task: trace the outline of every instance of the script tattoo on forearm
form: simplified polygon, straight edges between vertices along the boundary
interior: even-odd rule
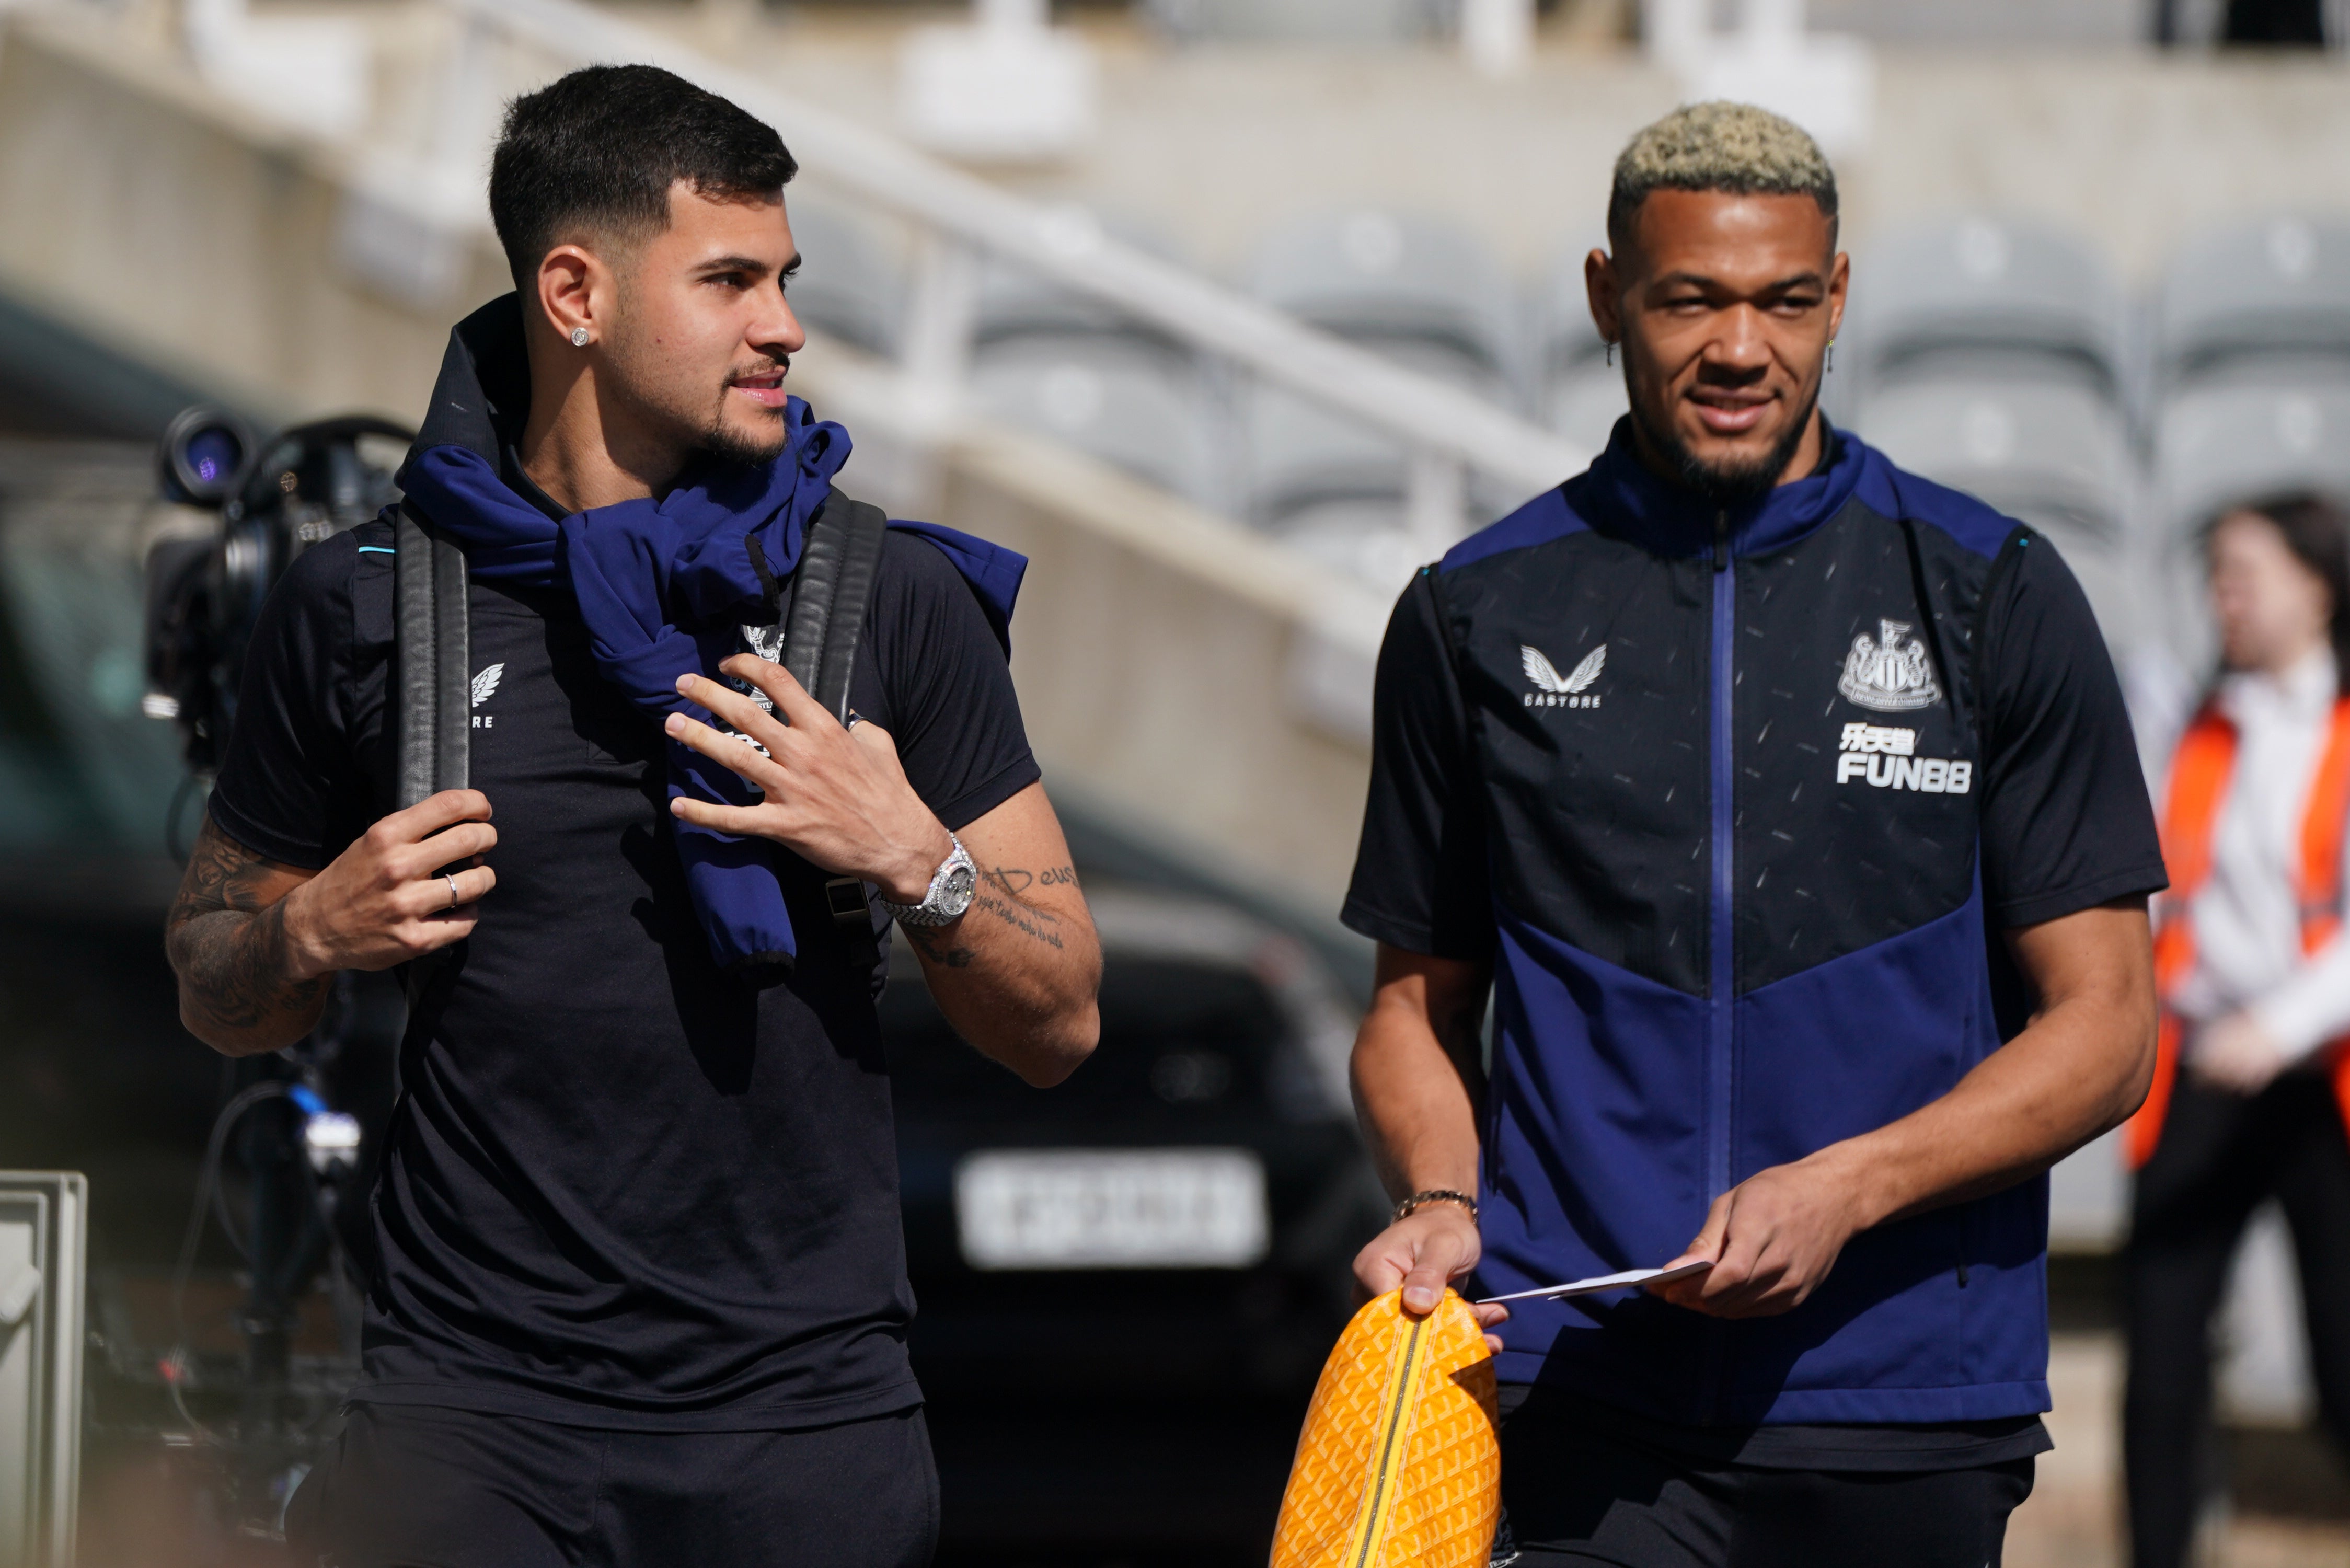
[[[302,981],[287,976],[283,899],[264,905],[257,888],[268,877],[268,866],[259,857],[219,833],[207,822],[199,836],[182,887],[167,918],[166,951],[192,1004],[208,1024],[224,1032],[250,1031],[276,1019],[308,1012],[319,1002],[328,983],[326,976]]]
[[[1027,869],[995,866],[983,874],[985,882],[1002,893],[1002,897],[983,887],[976,893],[973,905],[1026,936],[1057,950],[1065,949],[1064,941],[1055,928],[1061,923],[1057,916],[1021,897],[1030,887],[1076,885],[1075,870],[1067,866],[1048,868],[1040,875]]]
[[[1059,923],[1056,917],[1032,905],[1000,898],[983,890],[974,897],[973,908],[981,909],[1029,937],[1055,949],[1064,948],[1062,937],[1050,928]]]
[[[1059,917],[1020,896],[1032,887],[1075,886],[1077,877],[1070,866],[1053,867],[1040,874],[1025,868],[993,866],[981,872],[981,885],[975,891],[971,911],[980,911],[1043,945],[1065,950]],[[953,969],[969,968],[977,956],[970,947],[955,944],[939,930],[910,926],[902,928],[919,952],[932,964]]]
[[[1077,879],[1072,867],[1065,866],[1045,869],[1040,875],[1023,868],[1013,868],[997,866],[983,874],[985,879],[993,883],[1009,897],[1017,898],[1032,887],[1076,886]]]

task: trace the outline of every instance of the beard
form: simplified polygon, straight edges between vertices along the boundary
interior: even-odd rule
[[[616,327],[605,349],[615,372],[611,389],[646,425],[677,441],[690,454],[728,463],[764,466],[780,455],[789,441],[782,409],[764,410],[745,400],[739,410],[732,405],[731,384],[743,376],[787,370],[788,357],[772,356],[770,368],[731,369],[713,397],[695,387],[661,351],[642,343],[623,327]]]
[[[747,430],[728,422],[729,389],[722,387],[717,404],[694,441],[696,451],[717,461],[761,467],[781,455],[788,442],[784,409],[753,410],[756,421]],[[779,357],[774,369],[788,372],[789,358]]]
[[[770,411],[762,410],[763,427],[746,431],[728,426],[723,411],[713,414],[694,442],[697,452],[720,462],[763,467],[781,455],[789,441],[782,409]]]
[[[1762,499],[1780,483],[1808,430],[1817,403],[1818,389],[1815,385],[1805,398],[1799,417],[1790,422],[1767,451],[1758,456],[1707,462],[1690,449],[1669,420],[1659,425],[1648,417],[1629,355],[1626,366],[1628,407],[1635,425],[1651,451],[1664,458],[1675,480],[1720,506],[1740,506]]]

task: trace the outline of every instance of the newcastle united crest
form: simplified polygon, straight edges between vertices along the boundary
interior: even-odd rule
[[[1865,632],[1855,638],[1837,686],[1842,695],[1857,705],[1882,711],[1902,711],[1929,707],[1939,701],[1942,694],[1923,643],[1911,635],[1911,625],[1889,619],[1879,619],[1879,638],[1874,640]]]

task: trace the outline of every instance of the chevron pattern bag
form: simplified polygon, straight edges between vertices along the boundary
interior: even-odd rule
[[[1470,1305],[1451,1291],[1422,1319],[1403,1313],[1399,1290],[1376,1298],[1354,1317],[1326,1364],[1311,1400],[1281,1510],[1271,1559],[1272,1568],[1485,1568],[1501,1510],[1495,1368]]]

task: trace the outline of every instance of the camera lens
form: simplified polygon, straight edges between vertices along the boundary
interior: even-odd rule
[[[211,427],[199,432],[187,442],[186,461],[192,475],[205,485],[223,484],[233,477],[242,458],[241,445],[228,431]]]
[[[244,424],[233,415],[213,408],[195,407],[184,410],[173,420],[164,436],[160,455],[163,493],[170,499],[189,504],[215,507],[226,499],[253,444]]]

